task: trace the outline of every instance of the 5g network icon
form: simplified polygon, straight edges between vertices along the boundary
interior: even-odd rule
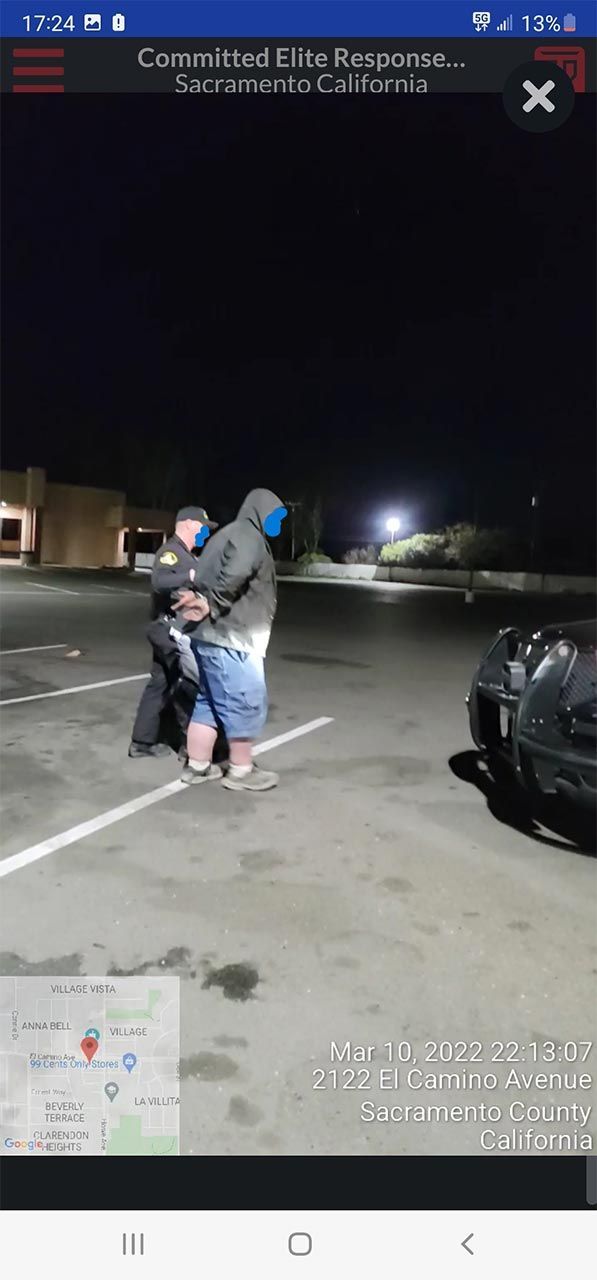
[[[490,25],[491,19],[491,13],[487,11],[481,11],[472,13],[472,20],[477,32],[486,31]]]

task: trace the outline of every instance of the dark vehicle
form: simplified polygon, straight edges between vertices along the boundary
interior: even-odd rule
[[[505,763],[531,796],[561,796],[577,805],[595,808],[597,799],[596,745],[597,741],[597,657],[596,624],[593,620],[546,626],[527,638],[513,627],[500,630],[481,660],[467,699],[472,737],[487,759],[492,773],[496,774]]]

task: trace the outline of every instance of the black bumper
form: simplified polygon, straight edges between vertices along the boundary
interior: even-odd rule
[[[584,721],[579,725],[562,702],[562,693],[578,655],[576,645],[563,639],[547,650],[532,674],[526,676],[517,658],[521,637],[514,628],[506,628],[498,633],[480,662],[467,699],[472,737],[479,749],[490,756],[498,756],[509,763],[518,781],[529,790],[546,795],[565,795],[580,804],[596,807],[597,798],[597,764],[595,754],[595,724]]]

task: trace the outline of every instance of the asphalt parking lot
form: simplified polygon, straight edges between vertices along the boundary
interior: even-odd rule
[[[1,973],[68,975],[165,972],[181,976],[181,1150],[188,1154],[478,1153],[478,1125],[363,1124],[354,1091],[312,1090],[314,1069],[330,1067],[330,1042],[381,1045],[389,1041],[586,1041],[597,967],[594,933],[595,860],[559,831],[515,829],[487,792],[469,738],[464,698],[480,651],[500,624],[530,625],[592,615],[595,601],[483,595],[466,607],[462,591],[281,581],[279,611],[268,658],[271,713],[264,737],[268,764],[280,772],[280,788],[260,796],[227,792],[218,785],[161,792],[181,774],[177,760],[128,760],[126,747],[150,652],[144,638],[150,582],[141,576],[4,567],[0,573],[2,613],[3,862]],[[91,826],[76,839],[65,835],[86,822]]]

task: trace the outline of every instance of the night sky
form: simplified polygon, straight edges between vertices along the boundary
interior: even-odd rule
[[[252,485],[272,487],[286,499],[324,497],[324,544],[331,550],[384,539],[385,517],[398,510],[408,533],[462,519],[527,527],[532,490],[540,491],[544,543],[564,560],[590,564],[594,524],[593,108],[590,97],[579,97],[571,121],[553,133],[531,135],[510,124],[499,96],[240,98],[193,101],[165,95],[51,99],[4,98],[4,467],[46,466],[50,479],[125,489],[131,500],[174,506],[194,499],[225,519]]]

